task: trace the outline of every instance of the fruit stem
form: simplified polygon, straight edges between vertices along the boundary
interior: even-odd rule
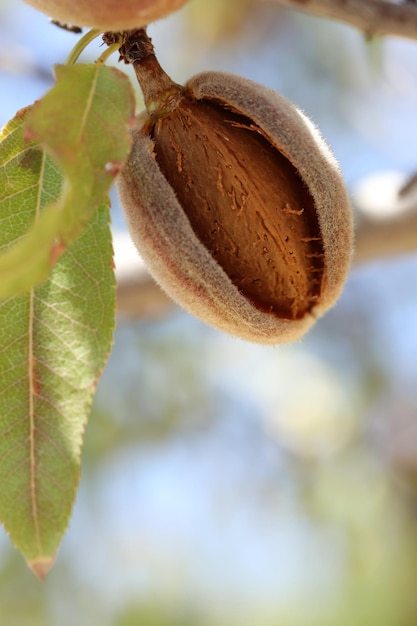
[[[119,36],[119,38],[114,42],[116,43],[109,44],[109,46],[100,56],[97,60],[96,63],[100,63],[104,65],[107,60],[114,52],[118,51],[123,42],[123,36],[121,32]]]
[[[102,31],[98,29],[91,29],[84,35],[79,40],[70,53],[65,63],[66,65],[70,65],[75,63],[83,51],[89,43],[99,36]]]
[[[125,62],[133,65],[135,72],[143,94],[146,107],[148,114],[157,117],[165,114],[176,108],[183,95],[183,88],[172,80],[161,67],[155,55],[154,48],[145,28],[141,28],[133,31],[128,31],[124,33],[125,37],[123,45],[119,50],[121,57]]]

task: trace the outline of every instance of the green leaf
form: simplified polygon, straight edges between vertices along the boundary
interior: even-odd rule
[[[33,202],[33,189],[37,190],[33,172],[43,178],[46,173],[39,161],[39,152],[33,149],[33,139],[42,143],[65,177],[62,194],[40,212],[39,206],[46,198],[37,197],[38,208],[33,212],[33,223],[27,225],[28,232],[22,233],[16,242],[0,253],[0,298],[6,298],[21,294],[45,280],[62,251],[79,236],[97,208],[106,196],[115,176],[127,157],[131,144],[128,128],[134,114],[134,99],[132,87],[127,76],[115,69],[98,64],[93,65],[56,66],[57,82],[50,92],[31,109],[23,110],[0,134],[0,217],[4,208],[13,207],[18,223],[20,211],[25,212],[29,196]],[[6,225],[12,236],[14,219]],[[48,196],[49,191],[41,184],[39,189]],[[27,118],[24,135],[21,121]]]
[[[16,547],[21,551],[36,574],[42,579],[53,563],[55,553],[68,523],[80,475],[80,457],[83,434],[96,385],[111,348],[114,323],[115,289],[108,204],[106,199],[89,220],[82,233],[59,258],[46,281],[21,295],[0,302],[0,518]],[[57,200],[65,181],[49,155],[33,142],[22,148],[25,109],[5,129],[2,150],[10,155],[0,187],[7,183],[7,199],[0,201],[0,248],[21,241],[31,223],[42,216],[46,204]]]

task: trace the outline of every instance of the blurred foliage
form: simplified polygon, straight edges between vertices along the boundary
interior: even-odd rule
[[[165,606],[161,606],[160,611],[155,611],[155,604],[129,607],[123,610],[121,614],[116,619],[115,626],[136,626],[140,625],[149,626],[203,626],[203,622],[199,617],[189,613],[182,614],[178,609],[174,607],[170,610]]]
[[[239,36],[250,15],[256,13],[255,8],[256,0],[229,0],[225,3],[224,0],[211,0],[209,3],[204,0],[194,0],[188,5],[186,15],[189,28],[199,37],[213,41],[224,39],[228,39]]]

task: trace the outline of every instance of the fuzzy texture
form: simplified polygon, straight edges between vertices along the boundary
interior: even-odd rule
[[[352,245],[352,228],[350,206],[341,175],[334,159],[318,132],[307,118],[293,105],[281,96],[250,81],[229,74],[210,72],[196,76],[188,82],[185,89],[194,98],[215,101],[252,119],[270,140],[295,166],[315,201],[325,254],[325,277],[320,299],[312,311],[299,320],[285,320],[255,308],[239,291],[222,268],[198,239],[172,188],[163,175],[155,158],[153,141],[140,130],[149,118],[145,115],[138,117],[138,126],[133,132],[133,149],[116,183],[132,238],[154,278],[176,302],[208,324],[244,339],[260,343],[275,344],[293,341],[301,337],[324,311],[334,304],[342,289],[348,271]]]
[[[228,107],[245,114],[261,127],[274,146],[290,160],[306,185],[315,202],[324,247],[326,268],[325,282],[320,301],[314,309],[315,316],[319,316],[336,302],[342,290],[349,270],[352,253],[353,229],[351,208],[345,185],[336,160],[316,127],[296,106],[279,94],[253,82],[234,75],[218,72],[207,72],[193,77],[185,86],[196,99],[209,99],[221,103],[228,103]]]
[[[223,269],[243,296],[259,309],[282,319],[301,319],[311,310],[321,296],[324,268],[324,252],[314,202],[290,161],[278,152],[251,121],[211,102],[193,101],[184,97],[172,111],[155,120],[151,136],[155,144],[156,160],[162,173],[173,189],[197,237]]]
[[[127,30],[146,25],[167,15],[183,6],[189,0],[23,0],[28,4],[52,18],[79,26],[86,26],[99,29],[103,31],[114,31]]]

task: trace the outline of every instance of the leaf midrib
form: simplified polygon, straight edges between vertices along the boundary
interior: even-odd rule
[[[99,68],[97,64],[95,70],[96,68],[94,79],[93,79],[86,103],[86,104],[81,121],[79,133],[77,139],[77,143],[80,144],[83,136],[85,127],[87,123],[87,120],[91,110],[93,101],[94,95],[96,91],[96,86],[97,84]]]
[[[34,335],[35,305],[35,289],[31,289],[29,295],[28,343],[29,343],[28,353],[29,413],[29,474],[30,490],[31,512],[35,534],[39,555],[43,555],[43,548],[40,531],[39,522],[39,511],[37,494],[36,453],[36,437],[35,408],[36,384],[36,375],[35,370],[36,362],[36,358],[34,354]],[[41,167],[39,177],[38,192],[35,211],[34,224],[39,219],[41,208],[41,203],[45,171],[46,153],[44,149],[42,155]]]

